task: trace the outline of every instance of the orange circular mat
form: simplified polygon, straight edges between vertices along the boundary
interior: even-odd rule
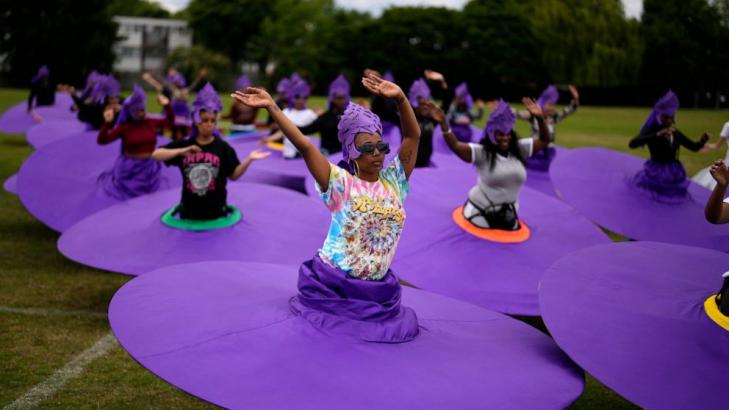
[[[482,228],[475,226],[464,217],[463,212],[463,205],[453,210],[452,217],[455,223],[466,232],[476,237],[487,240],[500,243],[520,243],[528,240],[531,234],[529,227],[523,221],[519,220],[519,229],[512,231],[496,229]]]

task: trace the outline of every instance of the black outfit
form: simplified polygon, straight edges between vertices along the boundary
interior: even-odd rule
[[[634,149],[646,145],[648,146],[651,161],[659,163],[670,163],[678,161],[678,152],[681,145],[692,151],[699,151],[705,144],[700,141],[693,141],[678,130],[674,130],[672,140],[666,137],[657,135],[658,132],[666,127],[656,123],[651,125],[630,141],[629,147]]]
[[[226,204],[227,196],[226,184],[228,178],[240,163],[236,153],[231,146],[221,139],[216,137],[212,142],[206,145],[200,145],[192,138],[173,142],[163,147],[171,149],[182,148],[197,144],[203,151],[185,156],[178,156],[164,163],[168,166],[176,166],[181,170],[183,181],[182,197],[180,215],[182,219],[207,220],[214,219],[225,216],[227,212]]]
[[[430,161],[433,151],[433,132],[438,123],[429,118],[422,117],[416,112],[416,116],[421,132],[415,166],[416,168],[427,167],[430,165]],[[453,99],[453,94],[449,92],[449,90],[439,87],[433,92],[432,90],[433,98],[440,99],[443,103],[441,107],[445,112],[450,105]]]
[[[100,103],[86,103],[84,98],[74,95],[71,96],[78,110],[77,117],[79,121],[86,123],[92,126],[93,129],[100,129],[105,122],[103,114],[105,106]]]
[[[30,93],[28,100],[28,110],[32,109],[34,99],[36,106],[52,106],[55,102],[55,97],[56,85],[46,81],[40,81],[32,86],[31,84]]]
[[[337,153],[342,151],[342,146],[338,139],[338,126],[340,114],[329,109],[310,124],[299,128],[301,132],[305,135],[313,134],[318,132],[321,137],[321,148],[325,150],[329,154]]]

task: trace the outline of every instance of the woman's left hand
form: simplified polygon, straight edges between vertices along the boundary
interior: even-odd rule
[[[249,152],[248,158],[255,161],[256,160],[261,160],[266,158],[270,156],[271,154],[270,152],[261,150],[255,150],[250,153]]]
[[[398,100],[405,97],[403,91],[397,84],[384,80],[372,72],[368,72],[365,77],[362,78],[362,84],[373,94],[382,96],[389,99],[396,99]]]

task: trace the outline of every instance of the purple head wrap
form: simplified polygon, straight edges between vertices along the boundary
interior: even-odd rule
[[[431,93],[429,87],[427,83],[423,78],[418,78],[420,79],[415,80],[411,86],[408,93],[408,97],[411,104],[414,108],[418,108],[418,98],[431,99]]]
[[[179,88],[184,88],[186,85],[186,81],[183,75],[179,72],[175,71],[174,73],[170,74],[167,75],[167,82],[172,84]]]
[[[559,93],[555,85],[549,85],[542,93],[536,102],[539,106],[543,108],[547,103],[555,104],[559,101]]]
[[[46,65],[42,65],[38,70],[36,74],[31,81],[31,85],[34,85],[38,83],[42,78],[47,77],[48,77],[50,73],[49,69]]]
[[[642,131],[654,124],[659,124],[661,114],[673,117],[679,107],[679,100],[677,96],[670,88],[667,93],[657,101],[651,113],[644,124],[641,130]]]
[[[116,124],[117,126],[134,120],[135,118],[134,113],[140,109],[146,110],[146,94],[143,88],[139,85],[135,84],[131,95],[125,99]]]
[[[290,107],[291,105],[292,107],[296,96],[308,97],[311,91],[310,87],[303,78],[294,73],[291,77],[289,86],[287,90],[287,96]]]
[[[361,153],[355,149],[355,138],[360,133],[366,133],[382,135],[382,126],[379,117],[370,110],[350,101],[341,117],[338,126],[338,139],[342,144],[343,160],[347,161],[358,158]]]
[[[484,132],[485,134],[493,144],[497,144],[496,137],[496,133],[499,132],[505,134],[509,134],[513,129],[515,123],[516,117],[509,104],[500,99],[495,109],[490,114],[485,127]]]
[[[102,75],[95,70],[92,70],[87,76],[84,90],[84,94],[88,93],[92,91],[94,86],[101,76]]]
[[[349,83],[345,77],[341,74],[330,84],[329,89],[328,97],[330,108],[335,95],[340,95],[344,96],[346,101],[344,106],[346,107],[350,100],[350,87]]]
[[[201,122],[200,114],[203,111],[216,114],[216,115],[222,111],[223,105],[221,100],[213,86],[208,82],[198,93],[193,103],[193,107],[192,118],[194,123],[196,124]],[[191,138],[195,138],[198,134],[198,130],[196,126],[192,127]],[[217,127],[213,134],[217,137],[220,137],[220,131]]]
[[[241,74],[241,75],[236,81],[235,85],[237,90],[239,90],[244,89],[251,86],[251,82],[249,78],[246,74]]]
[[[92,95],[93,98],[96,103],[102,103],[109,97],[119,96],[121,89],[121,84],[111,75],[97,75],[95,81],[93,88]]]
[[[288,77],[284,77],[279,80],[279,81],[276,86],[276,92],[281,95],[287,95],[287,92],[289,87],[291,83],[291,81]]]
[[[455,96],[462,98],[467,109],[470,110],[473,105],[473,99],[469,92],[467,85],[464,81],[456,87],[455,92]]]
[[[388,71],[385,72],[382,78],[383,80],[391,82],[395,82],[394,76],[392,72],[388,70]]]

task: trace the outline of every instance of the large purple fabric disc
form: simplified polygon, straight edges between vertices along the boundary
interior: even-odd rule
[[[527,168],[528,177],[525,183],[525,186],[536,190],[544,194],[557,198],[557,194],[554,188],[549,172],[536,169]],[[557,157],[567,152],[567,149],[556,145],[554,148]]]
[[[25,133],[33,126],[38,124],[27,111],[27,100],[17,104],[6,111],[0,117],[0,132],[12,134]],[[76,113],[70,110],[73,102],[68,94],[64,93],[56,93],[56,98],[54,106],[43,106],[35,108],[35,111],[43,118],[42,122],[50,120],[67,119],[75,119]]]
[[[579,148],[562,153],[551,163],[550,174],[556,190],[563,199],[592,221],[614,232],[632,239],[657,241],[704,247],[729,252],[729,227],[709,224],[704,218],[704,207],[710,195],[710,191],[692,182],[688,189],[691,198],[679,204],[668,204],[656,200],[633,185],[632,180],[635,174],[643,168],[644,159],[603,148]]]
[[[113,167],[121,149],[118,141],[102,146],[97,144],[93,136],[82,133],[46,145],[31,154],[22,165],[18,174],[17,189],[21,201],[30,214],[54,230],[61,232],[83,218],[120,201],[106,194],[102,185],[98,182],[99,175]],[[162,178],[160,190],[182,185],[179,169],[162,167]]]
[[[67,257],[77,262],[97,268],[136,276],[172,264],[217,260],[236,260],[262,262],[296,263],[309,258],[319,249],[325,237],[330,218],[328,211],[322,204],[302,194],[278,187],[248,183],[228,183],[228,203],[237,207],[243,215],[242,220],[231,227],[212,231],[199,232],[182,230],[164,225],[159,218],[162,214],[180,201],[180,188],[163,191],[126,201],[90,216],[68,229],[59,239],[58,248]]]
[[[652,242],[627,242],[598,246],[578,251],[559,260],[546,271],[540,289],[540,303],[545,323],[559,346],[583,368],[607,386],[641,407],[660,409],[726,409],[729,389],[729,333],[706,316],[703,306],[705,299],[718,291],[722,283],[721,275],[729,266],[729,255],[707,249]]]
[[[402,302],[416,311],[421,328],[420,335],[413,341],[396,344],[374,343],[324,333],[290,312],[289,299],[296,294],[296,267],[255,263],[210,262],[167,267],[134,279],[117,292],[109,306],[109,319],[116,337],[133,358],[162,379],[193,395],[226,408],[277,409],[370,409],[381,408],[404,409],[564,408],[578,397],[583,387],[582,375],[548,337],[521,322],[462,302],[409,288],[403,289]]]
[[[66,119],[64,120],[52,120],[44,121],[28,129],[26,134],[26,138],[29,144],[36,149],[55,141],[66,138],[70,136],[79,134],[87,130],[87,125],[75,119]],[[98,131],[93,130],[86,133],[91,138],[95,140]]]
[[[9,177],[3,182],[3,189],[7,192],[13,194],[17,194],[17,174],[14,174]]]
[[[414,171],[410,180],[410,193],[405,204],[407,215],[405,227],[393,264],[393,270],[403,279],[417,287],[465,301],[503,313],[526,315],[539,315],[537,295],[538,283],[545,269],[562,256],[584,247],[609,242],[607,236],[597,227],[563,202],[526,187],[522,188],[518,214],[531,230],[531,237],[525,242],[513,244],[498,243],[475,237],[462,229],[452,220],[452,212],[466,201],[469,190],[476,184],[477,176],[474,168],[465,164],[462,168],[422,169]]]

